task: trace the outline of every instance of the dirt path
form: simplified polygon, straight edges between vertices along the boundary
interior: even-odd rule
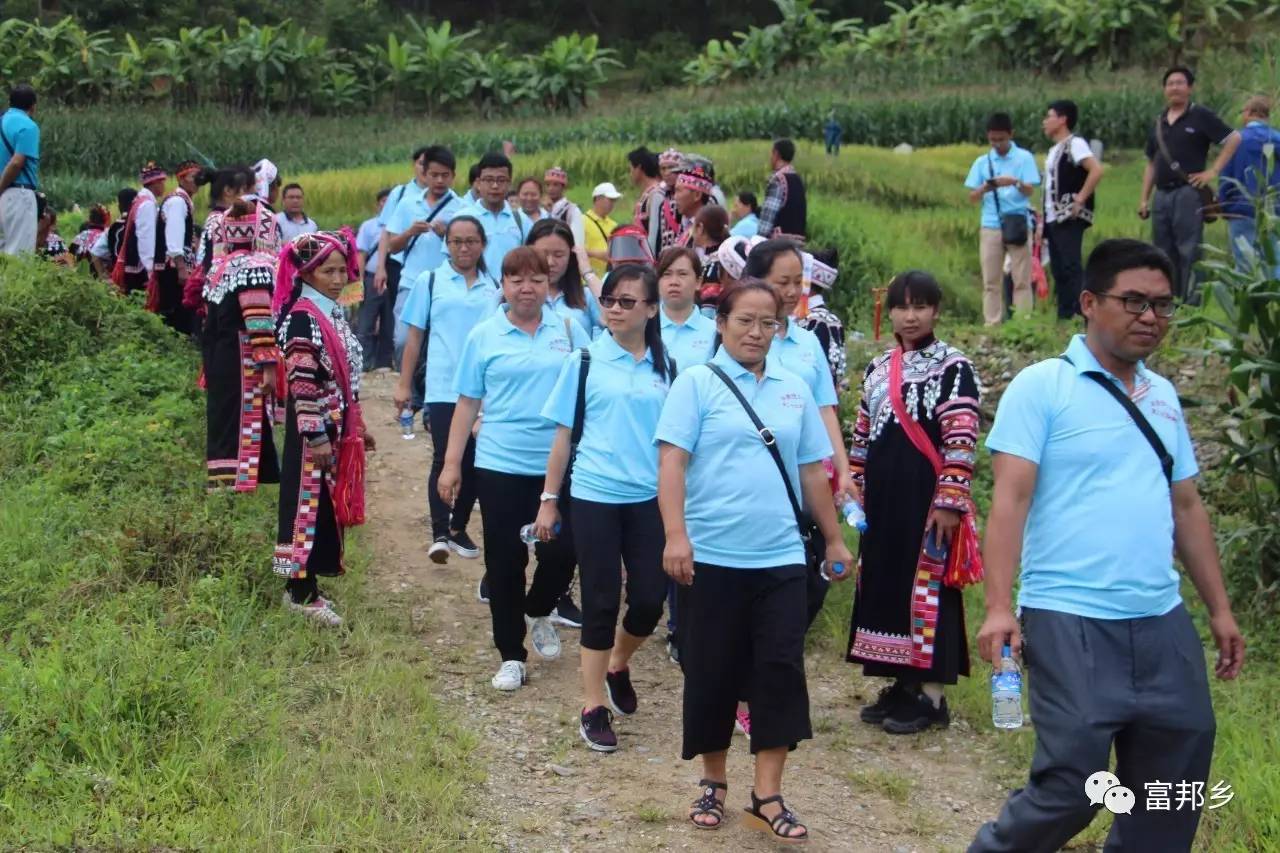
[[[579,738],[576,719],[581,707],[576,632],[562,629],[563,655],[552,663],[530,656],[529,685],[513,694],[498,693],[488,683],[499,662],[491,643],[488,608],[474,597],[484,562],[453,558],[442,568],[426,560],[426,478],[431,442],[421,430],[413,442],[401,439],[390,401],[393,377],[367,374],[363,390],[367,421],[380,446],[369,467],[371,521],[363,535],[377,546],[373,582],[405,600],[415,629],[435,654],[435,685],[440,698],[479,739],[478,757],[489,774],[481,801],[482,815],[507,850],[518,851],[692,849],[750,851],[778,849],[774,843],[738,820],[751,781],[747,743],[737,736],[731,754],[727,825],[717,832],[696,831],[686,822],[687,805],[695,796],[700,766],[679,760],[681,674],[667,659],[662,642],[648,642],[633,661],[632,672],[642,706],[635,716],[614,721],[621,748],[611,755],[590,752]],[[992,782],[991,761],[960,720],[946,731],[896,739],[858,721],[857,710],[879,687],[829,655],[810,655],[807,663],[815,739],[801,745],[789,761],[786,785],[788,803],[808,825],[813,837],[809,850],[905,852],[964,848],[978,825],[997,811],[1004,794]],[[470,532],[480,541],[478,510]]]

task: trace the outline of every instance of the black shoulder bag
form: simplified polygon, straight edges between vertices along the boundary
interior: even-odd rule
[[[999,196],[999,186],[991,189],[999,223],[1003,242],[1007,246],[1024,246],[1028,243],[1029,231],[1026,213],[1018,213],[1002,214]],[[992,182],[996,177],[993,159],[988,152],[988,161]]]
[[[1103,374],[1097,371],[1085,371],[1084,375],[1091,379],[1106,390],[1126,411],[1157,455],[1166,481],[1171,485],[1174,460],[1149,422],[1126,393],[1112,382]],[[1074,362],[1064,354],[1058,357],[1074,366]]]
[[[744,409],[771,456],[783,481],[796,521],[804,547],[807,566],[816,576],[825,557],[825,543],[818,527],[803,509],[787,474],[785,464],[777,447],[774,435],[763,423],[732,379],[716,364],[708,362],[707,366],[717,375],[730,390]]]

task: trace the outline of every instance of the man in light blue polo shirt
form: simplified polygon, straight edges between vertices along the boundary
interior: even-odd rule
[[[1030,216],[1030,196],[1041,181],[1033,154],[1013,143],[1013,120],[1005,113],[995,113],[988,119],[987,136],[992,148],[975,160],[965,181],[971,203],[981,204],[980,257],[983,285],[983,314],[986,325],[998,325],[1005,317],[1003,286],[1004,257],[1008,254],[1012,263],[1013,299],[1015,311],[1026,312],[1032,308],[1031,273],[1031,247],[1029,239],[1020,244],[1007,244],[1002,237],[1001,218],[1013,215]]]
[[[1022,652],[1030,675],[1030,712],[1035,723],[1036,749],[1027,786],[1011,796],[996,821],[983,825],[969,851],[1058,850],[1088,825],[1096,812],[1085,780],[1108,767],[1113,744],[1117,755],[1116,776],[1136,796],[1131,813],[1116,815],[1106,849],[1190,850],[1201,809],[1148,810],[1147,783],[1207,781],[1215,729],[1201,641],[1182,600],[1172,556],[1175,550],[1208,610],[1209,626],[1218,648],[1217,677],[1234,679],[1243,664],[1244,645],[1226,594],[1210,520],[1197,492],[1194,451],[1175,388],[1142,363],[1163,341],[1175,308],[1172,264],[1164,252],[1138,240],[1107,240],[1088,259],[1081,305],[1088,331],[1072,340],[1064,357],[1037,363],[1020,372],[1004,393],[987,444],[993,455],[995,486],[984,551],[987,616],[978,636],[981,655],[996,664],[1005,645]],[[1022,570],[1019,597],[1022,625],[1012,615],[1011,592],[1020,554]],[[1159,438],[1160,454],[1121,399],[1127,399]]]
[[[496,276],[500,276],[503,259],[508,251],[523,244],[532,225],[523,213],[512,209],[505,199],[512,180],[512,165],[510,159],[501,153],[491,152],[482,157],[478,164],[477,186],[481,197],[477,204],[463,208],[456,213],[471,215],[480,221],[484,229],[487,243],[484,254],[485,266]]]
[[[35,91],[30,85],[20,84],[11,91],[8,109],[0,120],[0,143],[3,149],[4,166],[0,176],[0,252],[11,255],[35,251],[38,225],[36,193],[39,187],[38,168],[40,157],[40,129],[31,117],[37,100]]]

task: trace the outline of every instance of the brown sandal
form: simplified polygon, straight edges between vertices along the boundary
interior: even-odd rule
[[[786,807],[781,794],[760,799],[751,791],[752,806],[744,809],[749,824],[758,829],[772,833],[776,840],[787,843],[800,843],[808,841],[809,834],[806,826],[799,822],[797,816]],[[778,815],[770,819],[761,812],[761,807],[774,802],[779,803],[781,810]],[[798,834],[791,834],[794,829],[803,830]]]
[[[699,784],[703,790],[701,797],[692,804],[692,809],[689,815],[689,820],[696,828],[704,830],[714,830],[720,828],[725,818],[724,803],[716,797],[716,790],[724,790],[727,794],[727,784],[707,779],[702,779]],[[697,822],[696,817],[710,815],[716,819],[715,823],[705,823]]]

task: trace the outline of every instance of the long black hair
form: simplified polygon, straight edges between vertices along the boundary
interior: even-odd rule
[[[477,263],[477,269],[482,273],[489,274],[483,254],[483,249],[487,247],[487,235],[481,222],[474,216],[464,214],[455,217],[447,224],[445,236],[446,244],[452,231],[454,225],[458,223],[469,223],[475,225],[482,242],[482,251]]]
[[[548,236],[557,236],[564,240],[570,249],[569,263],[562,277],[555,284],[564,296],[567,306],[585,311],[587,303],[582,281],[583,274],[579,266],[577,258],[572,251],[575,245],[573,234],[568,225],[558,219],[544,218],[535,223],[530,230],[525,242],[526,246],[532,246],[538,240]]]
[[[667,353],[661,335],[661,314],[658,278],[653,269],[646,265],[634,264],[624,264],[610,272],[602,286],[602,294],[607,297],[614,292],[619,284],[630,281],[640,281],[644,291],[644,297],[649,305],[659,306],[659,310],[647,320],[644,331],[644,339],[652,357],[654,371],[664,380],[668,382],[673,381],[676,375],[677,367],[674,358]]]

